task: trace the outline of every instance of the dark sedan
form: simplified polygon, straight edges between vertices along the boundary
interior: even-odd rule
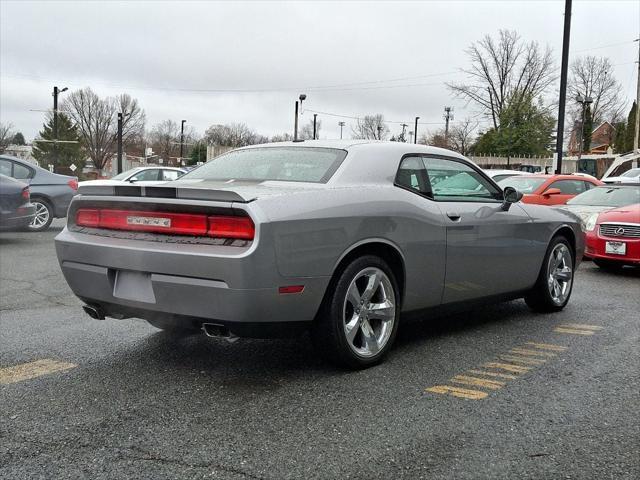
[[[32,231],[43,231],[48,229],[53,219],[66,217],[69,205],[78,188],[78,181],[77,177],[55,174],[34,164],[12,156],[0,155],[0,173],[28,184],[30,188],[31,200],[35,207],[37,213],[27,228]]]
[[[0,174],[0,229],[19,229],[27,227],[33,220],[35,213],[35,206],[30,203],[30,199],[29,186],[10,177]]]

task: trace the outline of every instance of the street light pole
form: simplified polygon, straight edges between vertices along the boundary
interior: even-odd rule
[[[54,169],[58,162],[57,146],[58,134],[58,98],[59,94],[67,90],[67,87],[60,89],[56,86],[54,86],[53,93],[53,135],[54,139],[53,150],[53,161]]]
[[[302,102],[306,99],[306,94],[300,94],[299,97],[299,103],[297,100],[295,103],[295,112],[294,133],[294,142],[299,140],[298,139],[298,122],[299,110],[299,106],[301,107],[302,106]]]
[[[420,117],[415,117],[414,134],[414,144],[417,144],[417,135],[418,121]]]
[[[316,126],[317,124],[317,114],[314,113],[313,120],[313,140],[316,140],[317,134]]]
[[[180,164],[182,164],[183,153],[184,145],[184,125],[186,122],[186,120],[182,120],[181,123],[181,129],[180,148]]]
[[[340,139],[343,139],[343,127],[345,126],[345,122],[344,121],[340,121],[339,123],[340,129]]]
[[[565,0],[564,26],[563,35],[563,44],[561,66],[560,91],[558,110],[558,120],[556,144],[556,150],[557,160],[555,174],[561,174],[562,170],[563,143],[564,129],[564,124],[566,97],[567,83],[568,63],[570,40],[571,14],[572,0]]]
[[[582,152],[584,148],[584,128],[585,118],[586,106],[592,103],[592,97],[583,97],[579,94],[576,98],[576,101],[581,104],[582,108],[581,117],[580,134],[579,145],[578,158],[578,162],[581,158]]]
[[[123,169],[122,163],[123,149],[122,139],[123,123],[123,116],[122,112],[118,112],[117,121],[117,172],[118,174],[122,173]]]

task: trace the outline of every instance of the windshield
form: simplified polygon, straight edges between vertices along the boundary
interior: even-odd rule
[[[135,172],[139,170],[139,168],[134,168],[121,173],[111,178],[113,180],[123,180],[134,173]]]
[[[345,157],[347,152],[343,150],[326,148],[292,147],[261,147],[234,151],[216,158],[197,169],[181,177],[180,181],[189,179],[267,181],[267,180],[323,183],[328,181]]]
[[[640,169],[632,169],[622,174],[621,177],[629,177],[631,178],[640,177]]]
[[[548,179],[542,177],[514,176],[501,180],[497,182],[500,187],[504,189],[505,187],[510,186],[514,188],[523,193],[528,194],[532,193],[541,185]]]
[[[602,206],[619,207],[625,206],[640,202],[640,187],[610,187],[602,186],[594,188],[579,195],[568,201],[567,204],[574,205]]]

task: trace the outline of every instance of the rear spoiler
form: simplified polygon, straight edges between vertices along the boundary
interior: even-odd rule
[[[256,199],[243,197],[236,192],[228,190],[217,190],[201,188],[185,187],[155,186],[123,185],[85,185],[79,187],[78,194],[89,196],[141,197],[162,198],[168,198],[209,201],[216,201],[248,203]]]

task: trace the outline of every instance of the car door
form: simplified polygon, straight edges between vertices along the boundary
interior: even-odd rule
[[[475,166],[463,160],[436,156],[423,158],[432,187],[433,200],[438,203],[445,216],[446,228],[446,270],[443,294],[443,303],[452,303],[522,290],[530,286],[533,270],[537,274],[539,266],[530,253],[532,242],[531,238],[532,220],[518,204],[504,205],[502,191]],[[447,172],[446,179],[442,179],[442,172]]]
[[[542,193],[545,205],[564,205],[569,200],[575,196],[586,191],[585,182],[579,179],[565,179],[561,180],[557,180],[551,183],[545,191],[553,189],[558,189],[560,193],[549,195],[545,195],[545,192]]]

